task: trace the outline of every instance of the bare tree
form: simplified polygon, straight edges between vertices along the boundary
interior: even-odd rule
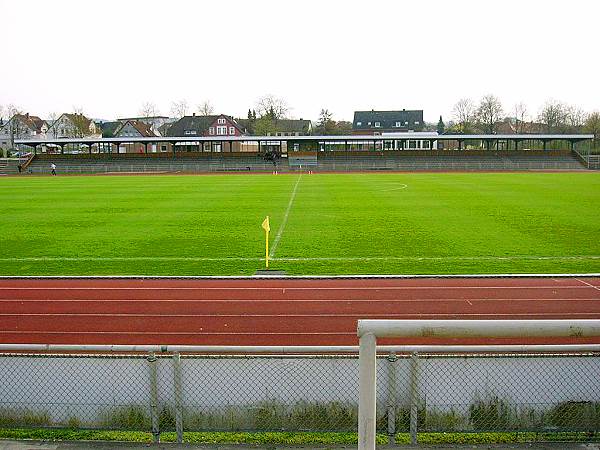
[[[462,98],[454,105],[453,112],[453,118],[459,131],[463,133],[467,133],[471,131],[473,123],[475,119],[476,110],[474,105],[471,99],[467,98]]]
[[[51,112],[48,116],[48,123],[49,131],[51,128],[54,139],[58,136],[58,132],[57,127],[54,126],[55,122],[57,121],[60,116],[59,114],[55,112]]]
[[[522,102],[515,104],[514,109],[515,129],[514,127],[515,133],[521,134],[525,132],[525,125],[528,119],[528,113],[527,106]]]
[[[545,126],[546,132],[557,132],[564,131],[567,125],[568,110],[568,106],[563,103],[553,100],[549,100],[543,106],[538,116],[538,121]]]
[[[276,97],[272,95],[265,95],[257,100],[256,109],[260,117],[271,115],[273,119],[277,120],[278,119],[286,118],[288,114],[290,109],[286,101],[282,98]]]
[[[143,103],[139,110],[138,114],[142,117],[154,117],[158,115],[158,113],[156,105],[152,102],[147,102]]]
[[[176,101],[172,103],[171,109],[171,113],[177,117],[180,118],[185,116],[187,112],[188,108],[188,103],[185,99],[181,99],[183,100]]]
[[[488,94],[481,99],[477,112],[477,119],[483,131],[487,133],[495,133],[497,123],[501,121],[503,113],[503,108],[499,99],[495,95]]]
[[[15,116],[22,114],[22,110],[18,107],[13,104],[9,104],[5,109],[9,122],[9,149],[14,149],[15,147],[14,140],[20,138],[23,131],[23,127],[20,120]]]
[[[208,116],[214,114],[215,109],[211,102],[209,100],[205,100],[200,104],[198,106],[198,113],[202,116]]]
[[[84,137],[90,134],[90,120],[84,115],[83,108],[79,107],[74,107],[73,112],[71,118],[72,126],[70,131],[71,137],[75,137],[80,138]]]
[[[585,132],[593,134],[595,137],[594,141],[595,147],[600,143],[600,111],[594,111],[587,116],[584,127]]]
[[[582,109],[576,106],[569,106],[567,109],[567,113],[566,120],[568,127],[573,131],[577,131],[584,126],[586,121],[587,115]]]

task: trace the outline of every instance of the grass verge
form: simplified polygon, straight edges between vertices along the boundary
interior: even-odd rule
[[[246,432],[184,432],[184,442],[199,444],[269,444],[292,445],[312,444],[333,445],[351,445],[357,443],[357,433],[343,433],[323,432],[319,433],[301,432],[260,432],[256,433]],[[597,433],[577,432],[561,432],[539,433],[530,432],[516,433],[501,432],[485,433],[457,433],[419,433],[418,440],[420,444],[491,444],[539,442],[599,442],[600,437]],[[0,439],[58,441],[110,441],[152,443],[152,434],[147,432],[90,430],[48,429],[0,429]],[[396,434],[396,443],[401,444],[410,444],[410,437],[408,433]],[[176,434],[172,432],[161,433],[161,442],[176,442]],[[377,444],[388,444],[388,437],[384,435],[377,435]]]

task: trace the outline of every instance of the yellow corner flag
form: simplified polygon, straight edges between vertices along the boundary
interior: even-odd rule
[[[269,264],[269,235],[270,229],[269,216],[267,216],[262,223],[262,227],[265,231],[266,235],[266,267],[268,270]]]

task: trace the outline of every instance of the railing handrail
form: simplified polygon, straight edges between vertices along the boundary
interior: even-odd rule
[[[171,353],[200,353],[223,354],[298,354],[307,353],[316,354],[320,353],[327,354],[358,354],[359,346],[213,346],[191,345],[88,345],[66,344],[0,344],[0,352],[94,352],[117,353],[140,352]],[[562,353],[595,352],[600,351],[600,344],[554,344],[548,345],[541,344],[537,345],[381,345],[377,346],[377,352],[384,353],[394,352],[403,354],[420,353],[540,353],[547,352]]]

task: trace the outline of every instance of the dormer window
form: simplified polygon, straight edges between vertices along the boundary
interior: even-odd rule
[[[377,128],[381,127],[380,126],[380,122],[375,122],[375,125],[373,125]]]
[[[401,122],[395,122],[395,127],[401,127]]]
[[[415,121],[415,125],[419,125],[421,123],[419,121]]]
[[[360,126],[362,125],[362,122],[358,121],[360,122],[356,122],[358,123],[355,125]]]

